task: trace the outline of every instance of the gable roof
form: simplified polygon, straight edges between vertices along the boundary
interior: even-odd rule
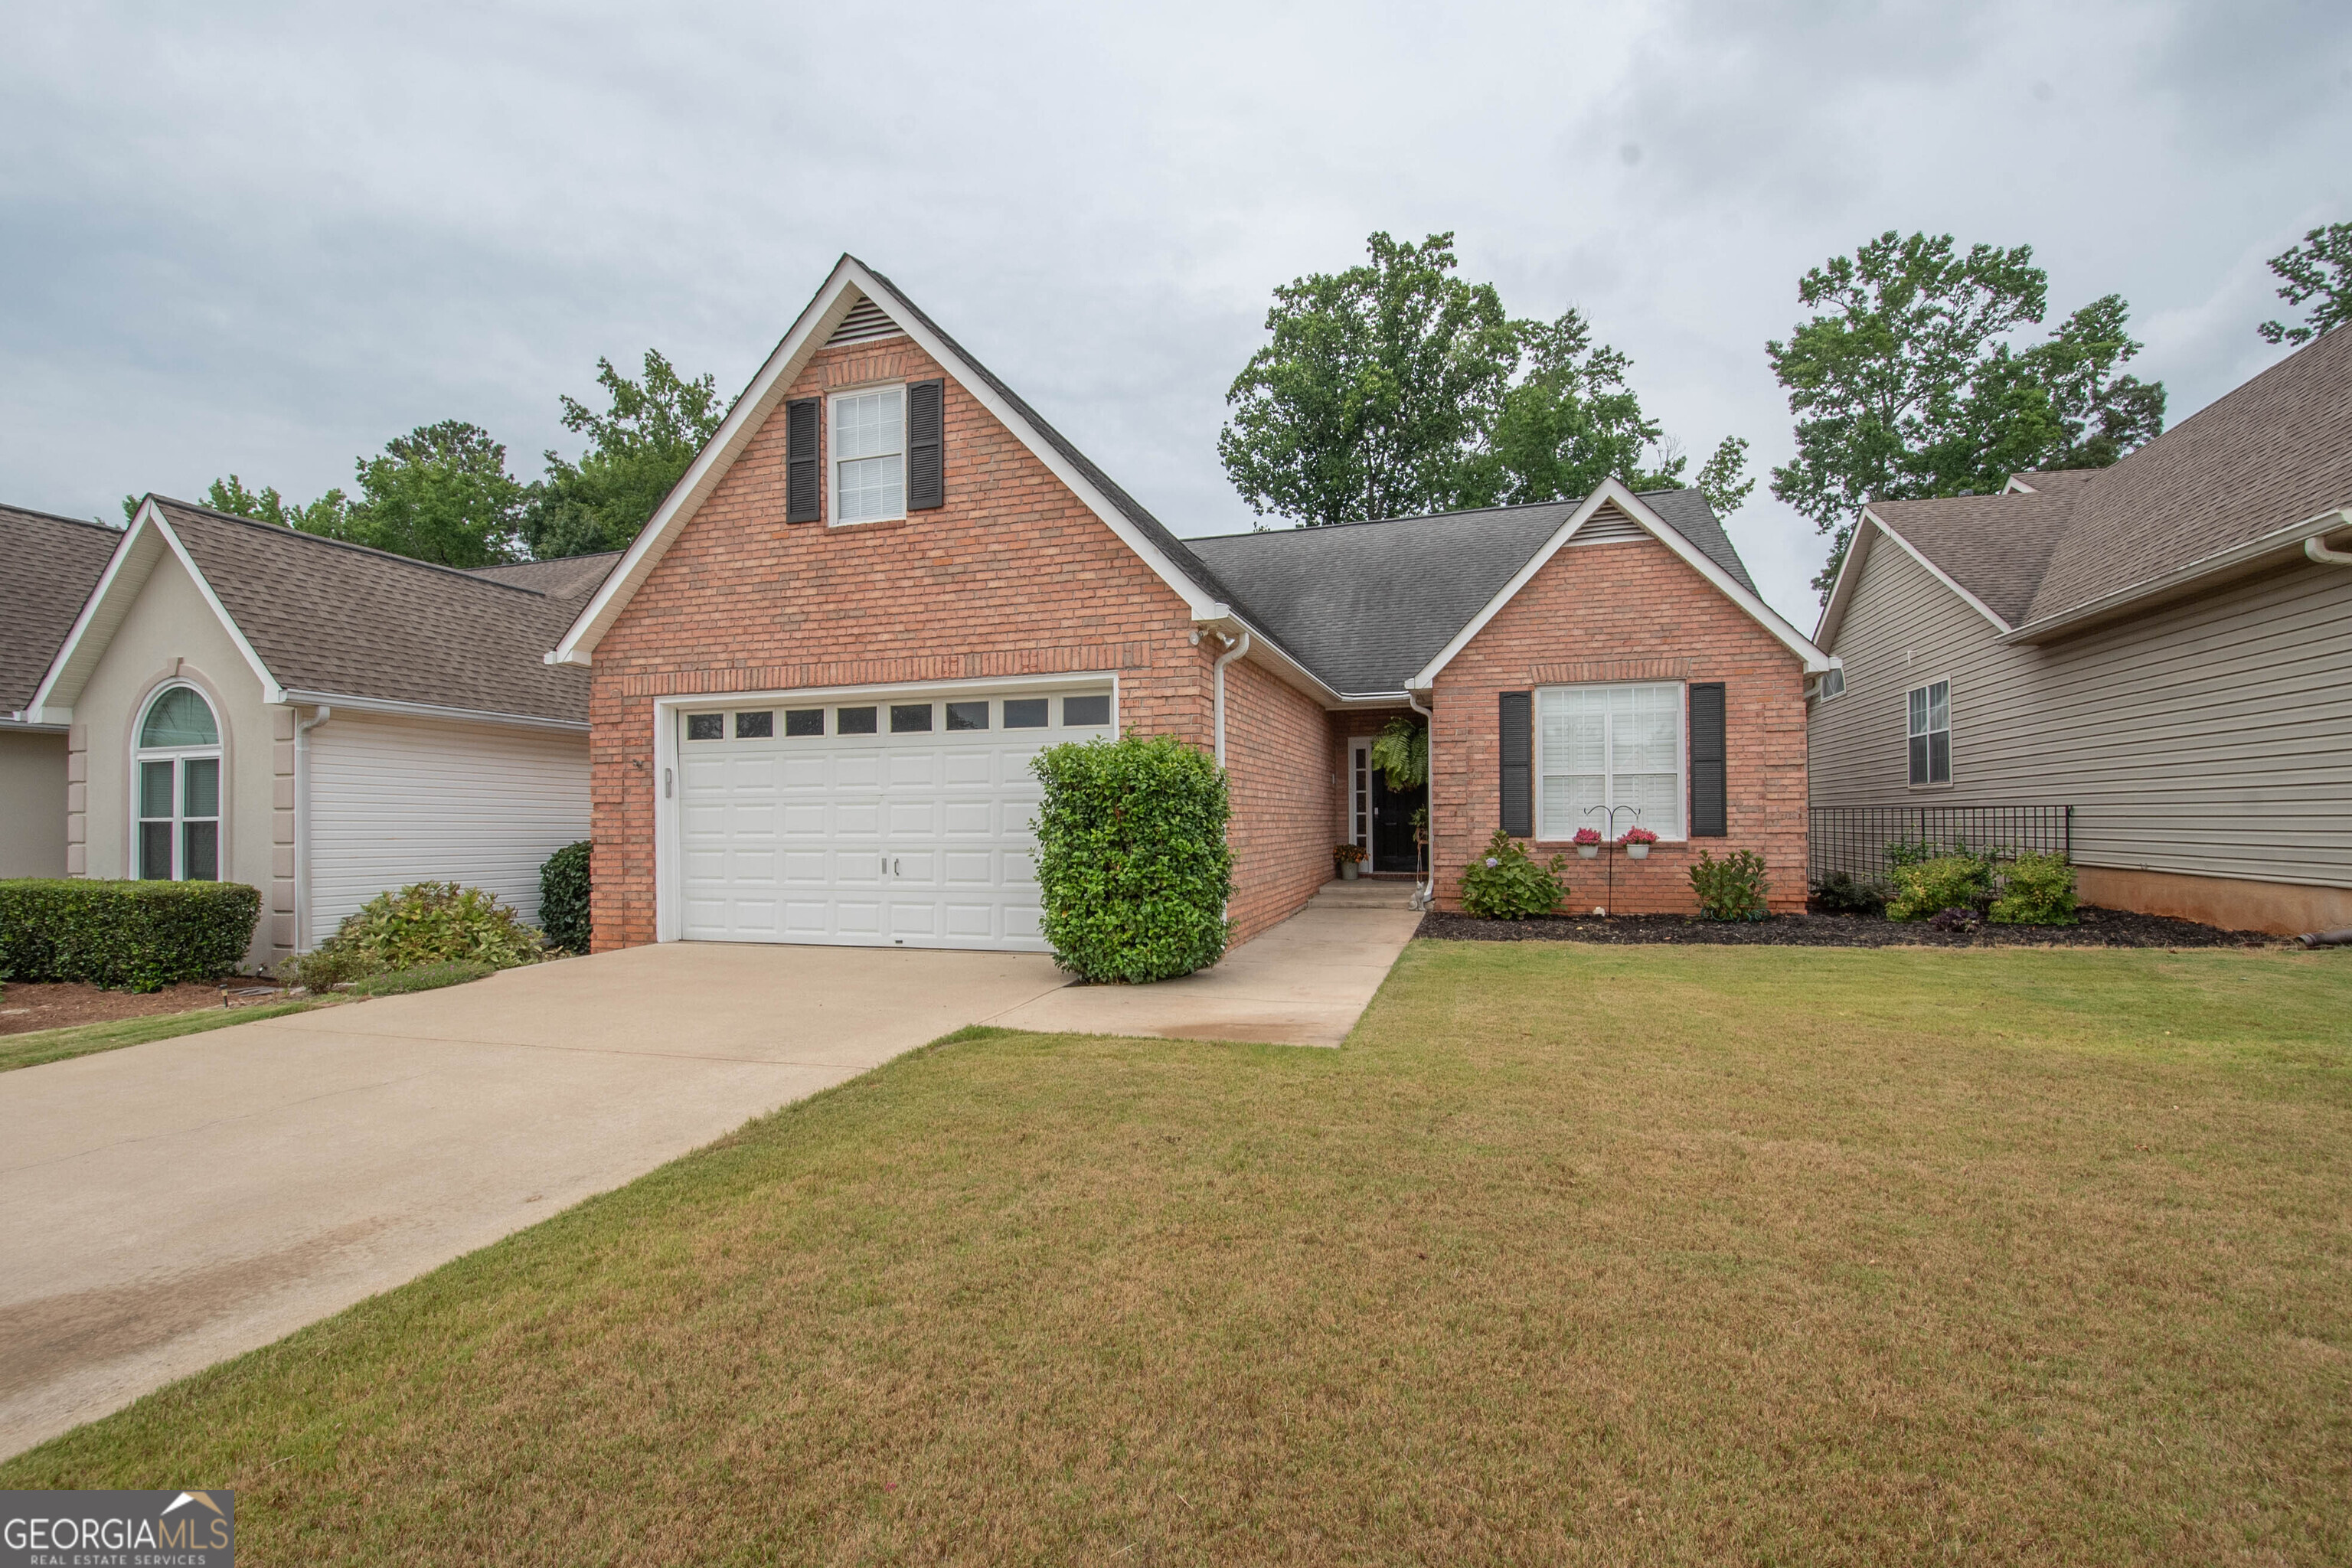
[[[1232,596],[1204,562],[1000,380],[962,349],[888,280],[845,253],[631,546],[547,655],[550,663],[587,664],[598,641],[773,411],[809,359],[863,302],[877,304],[1129,546],[1185,602],[1197,620],[1220,620],[1233,616]]]
[[[42,679],[123,536],[122,531],[102,523],[66,518],[14,507],[0,508],[0,723],[30,707]]]
[[[2347,525],[2342,512],[2352,506],[2352,332],[2337,330],[2325,334],[2105,469],[2018,475],[2001,495],[1869,503],[1858,520],[1855,536],[1824,610],[1817,638],[1832,642],[1875,532],[1889,532],[1993,618],[2007,640],[2027,641],[2180,588],[2205,574],[2291,555],[2308,539]]]
[[[586,672],[546,665],[541,655],[615,558],[607,555],[465,572],[168,499],[150,497],[44,684],[41,700],[49,708],[68,707],[155,563],[168,549],[190,570],[269,692],[269,700],[333,700],[585,728],[587,713]]]
[[[1233,588],[1237,602],[1316,674],[1342,694],[1401,692],[1587,502],[1578,499],[1402,519],[1287,529],[1192,540],[1193,550]],[[1639,499],[1751,594],[1753,584],[1703,496],[1695,490],[1643,491]]]

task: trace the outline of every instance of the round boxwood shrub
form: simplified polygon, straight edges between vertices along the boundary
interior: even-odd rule
[[[26,879],[0,881],[0,981],[86,983],[110,989],[149,993],[178,982],[208,979],[230,973],[245,959],[257,921],[261,895],[250,886],[232,882]]]
[[[1970,855],[1950,855],[1893,868],[1891,877],[1894,889],[1885,906],[1886,917],[1898,921],[1924,921],[1951,908],[1979,911],[1992,900],[1991,865],[1988,859]]]
[[[2064,856],[2029,851],[2017,857],[2001,871],[2001,894],[1990,905],[1989,917],[1995,924],[2058,925],[2077,923],[2077,900],[2074,870]]]
[[[540,876],[541,898],[541,925],[551,945],[573,953],[588,953],[592,939],[591,886],[592,841],[583,840],[559,849],[543,864]]]
[[[542,936],[489,892],[448,882],[423,882],[379,895],[342,921],[333,937],[295,961],[296,976],[304,986],[320,989],[382,973],[461,961],[501,969],[533,963],[546,955]]]
[[[1213,964],[1223,956],[1230,931],[1223,910],[1232,891],[1232,858],[1226,840],[1229,804],[1226,778],[1214,761],[1171,737],[1130,736],[1047,748],[1031,764],[1045,789],[1036,821],[1043,933],[1060,965],[1092,982],[1145,983],[1172,978]]]
[[[1497,828],[1480,859],[1465,868],[1460,879],[1462,906],[1465,913],[1479,918],[1513,920],[1554,914],[1569,893],[1562,874],[1565,858],[1556,853],[1545,864],[1535,861],[1523,846]]]

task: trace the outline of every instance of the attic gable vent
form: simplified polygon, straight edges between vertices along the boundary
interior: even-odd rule
[[[828,346],[866,341],[900,334],[903,331],[871,299],[860,298],[857,303],[827,341]]]
[[[1597,510],[1576,531],[1568,542],[1576,545],[1593,544],[1649,538],[1647,530],[1615,506],[1605,505]]]

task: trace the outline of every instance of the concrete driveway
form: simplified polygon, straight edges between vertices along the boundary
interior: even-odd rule
[[[1351,1027],[1418,921],[1408,910],[1316,908],[1293,918],[1202,975],[1151,987],[1072,987],[1045,955],[674,942],[514,971],[447,990],[373,1000],[0,1074],[0,1457],[14,1453],[228,1356],[254,1348],[648,1171],[766,1113],[968,1024],[992,1021],[1031,1029],[1337,1044]]]

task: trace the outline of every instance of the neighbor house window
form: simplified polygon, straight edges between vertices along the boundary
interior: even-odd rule
[[[1950,780],[1949,681],[1940,681],[1910,689],[1907,695],[1908,783],[1914,786],[1948,784]]]
[[[1580,827],[1592,827],[1612,838],[1638,825],[1668,839],[1683,839],[1685,798],[1684,692],[1679,683],[1551,687],[1537,692],[1538,839],[1569,840]]]
[[[898,386],[837,395],[832,401],[833,521],[837,523],[893,520],[906,515],[905,454],[905,387]]]
[[[217,719],[204,695],[190,686],[171,686],[159,692],[150,704],[139,729],[136,759],[138,809],[137,876],[143,879],[217,880],[220,874],[220,831],[222,816],[222,751]]]

